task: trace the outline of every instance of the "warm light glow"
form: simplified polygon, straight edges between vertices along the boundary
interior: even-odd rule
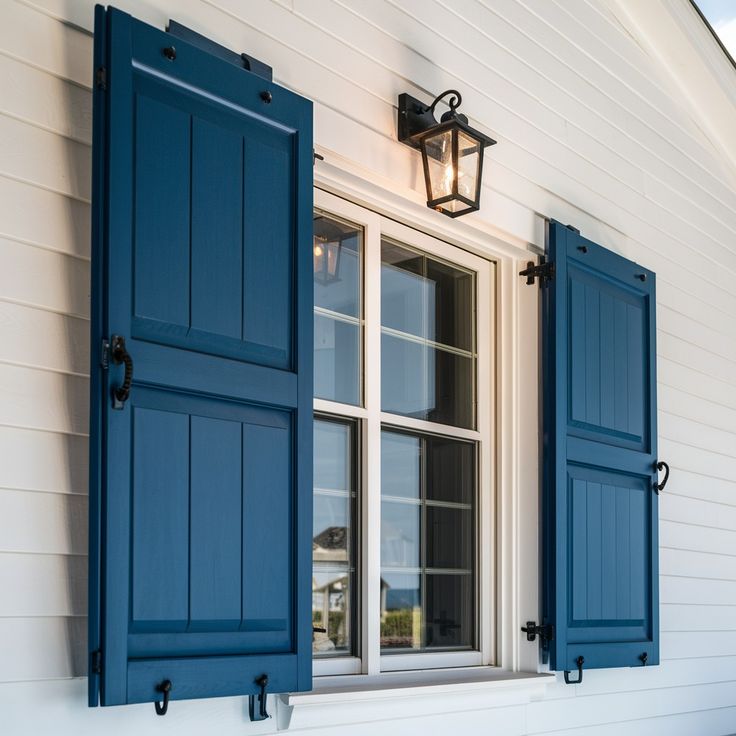
[[[443,179],[443,186],[444,194],[450,194],[452,190],[454,175],[454,168],[451,164],[446,167]]]
[[[314,253],[315,257],[320,258],[323,254],[323,249],[321,245],[317,244],[315,244],[314,249]]]

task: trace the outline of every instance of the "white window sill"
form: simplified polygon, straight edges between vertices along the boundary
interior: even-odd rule
[[[523,691],[523,697],[527,700],[543,697],[547,685],[555,681],[554,674],[525,672],[513,672],[495,667],[471,667],[463,668],[404,672],[389,672],[374,676],[360,675],[348,675],[314,678],[314,689],[309,692],[286,694],[281,697],[287,706],[305,706],[384,701],[388,699],[435,696],[440,695],[464,695],[494,692]]]

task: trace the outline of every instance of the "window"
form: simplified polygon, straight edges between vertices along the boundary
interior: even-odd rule
[[[314,219],[315,339],[315,400],[313,586],[313,653],[315,674],[355,674],[492,663],[493,659],[493,402],[493,263],[333,196],[319,193]]]

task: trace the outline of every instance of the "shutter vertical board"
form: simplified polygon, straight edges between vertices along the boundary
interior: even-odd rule
[[[583,669],[641,665],[645,651],[647,665],[659,663],[658,598],[658,497],[652,488],[657,481],[655,298],[655,274],[591,242],[557,222],[549,224],[549,261],[554,264],[554,277],[543,285],[542,297],[543,355],[543,453],[544,621],[554,626],[554,639],[549,643],[551,669],[576,672],[578,656],[584,658]]]
[[[90,677],[90,705],[109,705],[161,700],[157,685],[171,679],[171,699],[258,693],[256,678],[267,673],[270,693],[311,689],[312,337],[312,103],[182,39],[140,23],[120,10],[96,8],[95,65],[106,68],[106,89],[95,88],[95,99],[90,530],[90,653],[101,649],[101,675]],[[121,335],[134,364],[132,389],[121,411],[112,407],[112,392],[123,380],[123,366],[100,364],[98,346],[113,335]],[[173,62],[162,51],[172,45],[177,49]],[[269,105],[260,96],[267,89],[273,96]]]

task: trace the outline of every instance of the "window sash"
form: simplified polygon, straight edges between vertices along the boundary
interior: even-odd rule
[[[321,190],[315,190],[315,205],[318,210],[363,227],[363,406],[354,406],[321,399],[314,399],[314,411],[359,419],[362,442],[359,447],[361,475],[359,485],[360,551],[358,577],[360,596],[360,657],[333,657],[313,660],[313,675],[318,676],[345,674],[377,675],[381,672],[431,668],[485,665],[495,663],[495,502],[495,378],[496,372],[495,263]],[[476,611],[477,651],[402,653],[380,654],[381,506],[380,447],[382,428],[405,429],[477,442],[477,476]],[[476,429],[468,429],[421,420],[381,411],[381,238],[389,239],[430,256],[476,273]]]

